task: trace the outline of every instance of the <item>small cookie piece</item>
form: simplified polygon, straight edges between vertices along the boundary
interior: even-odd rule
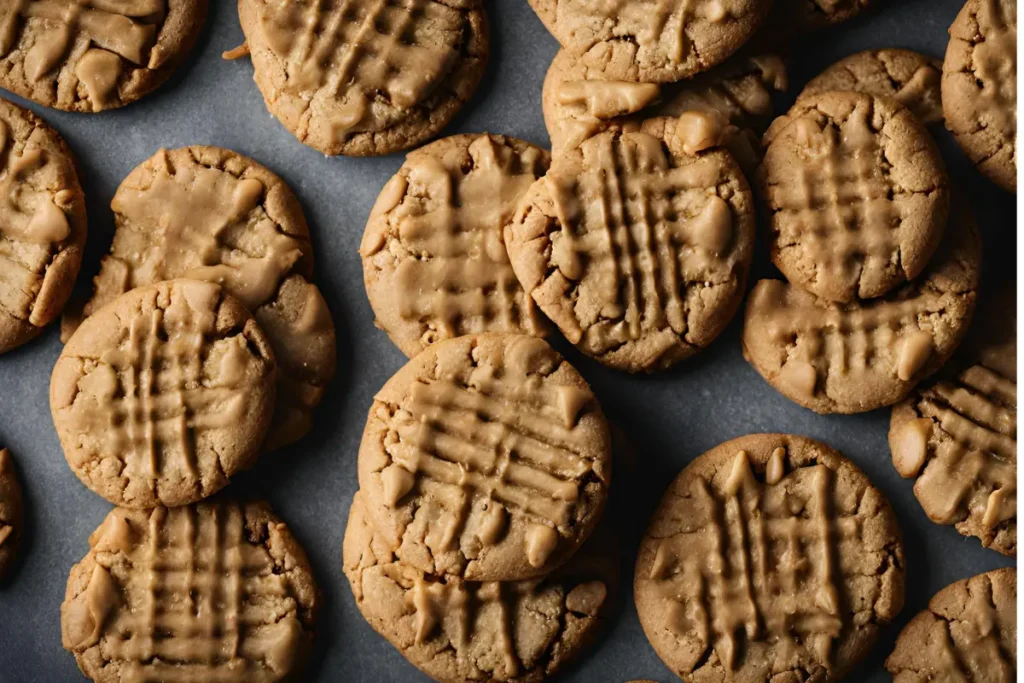
[[[641,126],[613,127],[555,155],[550,172],[529,190],[504,235],[514,270],[525,290],[574,345],[608,366],[633,372],[663,370],[699,352],[722,331],[739,306],[753,254],[754,208],[747,181],[729,153],[717,147],[722,132],[715,119],[699,112],[688,112],[678,119],[660,118],[647,120]]]
[[[277,400],[265,447],[267,451],[296,441],[312,428],[312,410],[319,403],[336,369],[336,340],[333,319],[319,290],[312,282],[313,256],[307,224],[296,196],[277,175],[253,160],[223,148],[194,146],[159,152],[134,169],[120,185],[111,203],[116,227],[109,254],[103,257],[99,274],[94,279],[94,294],[82,311],[87,317],[132,288],[178,277],[217,282],[251,311],[272,345],[279,368]]]
[[[182,505],[200,500],[223,488],[232,474],[251,465],[258,454],[273,411],[276,366],[268,339],[242,304],[217,285],[193,280],[173,280],[132,289],[86,319],[67,343],[57,361],[50,383],[50,404],[54,422],[69,465],[85,485],[114,504],[135,508]]]
[[[437,134],[472,96],[483,76],[489,53],[488,29],[481,0],[292,0],[239,0],[239,16],[254,66],[254,78],[271,113],[302,142],[326,154],[358,156],[381,155],[417,146]]]
[[[1017,399],[1016,304],[1014,289],[1007,287],[996,295],[983,297],[973,329],[958,354],[961,369],[929,387],[918,390],[893,408],[889,433],[889,442],[894,466],[903,477],[917,479],[913,491],[930,519],[940,524],[955,524],[961,535],[978,537],[983,545],[1007,555],[1016,555],[1016,502],[1017,480],[1016,409]]]
[[[583,378],[542,339],[518,335],[472,335],[439,342],[428,347],[397,372],[376,395],[367,420],[358,458],[359,481],[371,523],[394,550],[396,558],[428,574],[455,576],[474,581],[508,581],[543,575],[566,561],[589,536],[605,505],[611,474],[610,432],[598,403]]]
[[[542,578],[510,582],[476,582],[437,577],[394,558],[394,548],[375,532],[367,518],[361,492],[357,492],[350,508],[343,549],[344,572],[349,581],[358,608],[368,623],[426,675],[441,683],[471,681],[539,683],[576,658],[593,643],[607,617],[609,594],[617,583],[618,555],[606,547],[593,547],[602,543],[602,526],[565,566]]]
[[[859,413],[894,404],[906,397],[916,384],[939,369],[958,347],[968,328],[976,302],[981,258],[981,244],[976,225],[962,204],[957,203],[944,241],[924,275],[883,298],[843,305],[821,299],[797,287],[777,280],[761,280],[754,288],[747,302],[742,340],[745,359],[778,391],[791,400],[818,413]]]
[[[861,51],[838,61],[827,68],[807,84],[799,96],[797,101],[829,91],[852,91],[895,99],[910,110],[926,125],[943,121],[941,90],[942,65],[940,61],[910,50],[894,48]]]
[[[903,606],[905,577],[901,534],[890,504],[853,463],[825,444],[804,437],[775,434],[754,434],[723,443],[694,460],[670,485],[640,545],[633,590],[641,624],[654,649],[672,671],[688,682],[795,680],[837,681],[867,654],[882,628],[897,615]]]
[[[113,509],[89,539],[90,551],[71,570],[61,611],[62,644],[73,654],[83,674],[97,683],[124,683],[128,681],[217,681],[224,683],[248,683],[254,681],[299,681],[312,646],[319,597],[307,556],[284,523],[274,515],[267,503],[220,502],[147,510]]]
[[[768,12],[771,0],[528,0],[537,15],[565,49],[603,72],[609,80],[655,83],[674,82],[691,77],[724,61],[752,36]]]
[[[0,11],[0,87],[43,105],[67,111],[94,112],[120,107],[140,99],[165,82],[184,59],[195,43],[207,15],[207,0],[93,0],[89,2],[58,0],[9,0]]]
[[[29,341],[58,316],[70,295],[80,267],[87,231],[85,200],[77,176],[71,151],[58,133],[33,113],[0,98],[0,250],[0,354]]]
[[[519,200],[537,178],[544,175],[551,161],[546,151],[514,138],[486,135],[459,135],[439,140],[409,154],[399,172],[384,187],[370,215],[360,249],[367,293],[378,324],[408,357],[437,341],[469,334],[493,332],[516,333],[545,336],[550,326],[531,298],[525,295],[512,269],[504,243],[503,227],[510,220]]]
[[[23,504],[21,487],[14,468],[13,458],[7,448],[0,448],[0,580],[2,580],[11,569],[14,563],[23,527]]]
[[[1017,53],[1016,0],[967,0],[950,29],[950,39],[944,60],[941,87],[946,126],[955,136],[960,146],[981,172],[1002,188],[1016,193],[1017,75],[1016,65]]]
[[[841,302],[878,297],[917,277],[926,267],[942,238],[948,218],[949,180],[937,148],[926,128],[910,111],[892,99],[853,92],[827,92],[800,100],[766,136],[767,146],[759,178],[763,198],[771,214],[771,260],[791,282],[820,297]]]
[[[1002,568],[950,584],[932,597],[927,609],[917,614],[900,633],[893,652],[886,660],[885,667],[893,677],[894,683],[920,683],[926,681],[963,681],[969,683],[1016,680],[1017,623],[1016,568]]]

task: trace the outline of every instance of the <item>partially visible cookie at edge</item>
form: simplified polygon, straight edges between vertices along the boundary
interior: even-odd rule
[[[16,558],[24,521],[23,500],[20,482],[15,471],[13,458],[7,448],[0,448],[0,582],[4,579],[13,566]]]

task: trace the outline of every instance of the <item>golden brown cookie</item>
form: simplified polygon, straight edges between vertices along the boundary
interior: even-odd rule
[[[612,127],[555,156],[549,173],[529,190],[504,235],[514,270],[525,290],[574,345],[608,366],[633,372],[663,370],[703,349],[721,332],[739,306],[753,253],[754,208],[747,182],[730,154],[717,146],[722,132],[713,118],[698,112],[688,112],[678,119],[653,118],[640,125]]]
[[[1005,190],[1016,192],[1016,133],[1017,110],[1016,91],[1017,74],[1016,63],[1017,53],[1016,0],[968,0],[950,28],[950,39],[943,64],[942,99],[947,128],[953,133],[961,147],[982,173]]]
[[[692,76],[724,61],[749,39],[764,19],[771,2],[766,0],[529,0],[530,4],[547,27],[565,48],[614,80],[655,83],[675,82]]]
[[[925,124],[935,123],[943,120],[941,97],[941,85],[942,65],[940,61],[910,50],[893,48],[861,51],[838,61],[807,83],[797,100],[830,91],[853,91],[895,99],[909,109]]]
[[[417,355],[383,386],[371,406],[359,453],[359,481],[370,522],[401,561],[424,572],[478,581],[515,580],[543,575],[566,561],[590,534],[605,505],[611,474],[610,434],[602,412],[585,380],[542,339],[517,335],[475,335],[435,343]]]
[[[948,217],[949,181],[939,151],[921,121],[893,99],[852,92],[826,92],[801,99],[766,135],[766,151],[759,178],[762,196],[771,214],[771,258],[789,281],[826,300],[848,302],[881,296],[922,273],[942,239]]]
[[[0,98],[0,355],[33,338],[60,314],[71,292],[80,267],[87,231],[85,200],[77,177],[72,153],[58,133],[33,113]]]
[[[220,502],[139,511],[115,507],[89,539],[90,553],[71,569],[61,610],[62,644],[73,654],[83,674],[97,683],[123,683],[147,681],[214,681],[229,683],[300,681],[312,645],[319,594],[305,552],[267,503]]]
[[[194,45],[207,14],[207,0],[6,0],[0,11],[0,86],[43,105],[68,111],[95,112],[124,106],[148,94],[168,79]]]
[[[224,487],[232,474],[251,465],[258,454],[274,408],[276,366],[268,339],[242,304],[216,284],[192,280],[173,280],[130,290],[86,319],[66,344],[54,369],[50,386],[50,404],[55,426],[70,467],[86,486],[116,505],[134,508],[186,504],[203,499]]]
[[[967,331],[975,306],[981,259],[980,239],[972,217],[962,205],[956,203],[946,236],[927,271],[918,279],[879,299],[843,304],[825,301],[795,286],[776,280],[761,280],[754,288],[747,302],[742,340],[745,359],[777,390],[791,400],[818,413],[860,413],[896,403],[906,397],[916,384],[939,369],[957,348]]]
[[[649,640],[668,667],[686,681],[752,683],[773,680],[837,681],[868,653],[882,627],[896,616],[903,606],[905,577],[901,533],[888,502],[854,464],[826,445],[804,437],[775,434],[754,434],[723,443],[694,460],[670,485],[641,543],[634,581],[635,598],[640,621]]]
[[[503,226],[510,220],[518,202],[533,182],[545,173],[551,161],[547,152],[525,142],[508,137],[486,135],[452,135],[410,153],[398,173],[385,185],[369,217],[360,249],[366,290],[378,324],[405,354],[411,357],[433,342],[464,335],[495,332],[545,336],[550,326],[531,298],[525,295],[510,265],[503,238]]]
[[[979,683],[1016,680],[1017,623],[1016,568],[1002,568],[953,583],[938,592],[930,601],[927,609],[916,615],[900,633],[893,652],[885,662],[886,669],[892,674],[894,683],[924,683],[928,681],[961,681],[967,683]]]
[[[965,343],[951,364],[958,367],[933,385],[917,391],[893,408],[889,436],[894,467],[905,478],[916,478],[914,492],[929,518],[940,524],[955,524],[962,535],[979,537],[983,545],[1008,555],[1016,555],[1017,452],[1016,435],[1017,371],[1015,286],[1007,286],[1001,291],[982,296],[978,315]]]
[[[174,278],[200,279],[218,283],[251,311],[272,345],[279,367],[277,401],[265,449],[269,450],[295,442],[312,428],[312,410],[319,403],[336,369],[336,344],[334,322],[319,289],[309,281],[313,275],[313,256],[307,224],[296,196],[280,178],[257,162],[229,150],[214,147],[196,146],[160,151],[133,170],[122,183],[111,202],[116,228],[109,254],[104,257],[99,274],[94,278],[94,293],[82,312],[88,316],[132,288]]]
[[[253,62],[256,82],[271,113],[302,142],[329,155],[382,155],[416,146],[436,135],[471,97],[483,76],[489,53],[488,27],[481,0],[239,0],[239,15]]]
[[[343,550],[344,569],[360,612],[373,628],[427,675],[441,683],[471,681],[530,683],[546,680],[592,644],[606,620],[611,592],[617,582],[618,557],[612,543],[604,543],[603,524],[565,566],[542,578],[509,582],[477,582],[434,576],[394,558],[394,548],[371,528],[360,491],[356,493],[350,509]]]
[[[0,580],[3,580],[14,564],[23,527],[24,518],[21,486],[15,472],[13,459],[8,449],[0,447]]]

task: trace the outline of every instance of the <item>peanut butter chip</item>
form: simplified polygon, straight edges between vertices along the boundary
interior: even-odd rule
[[[538,568],[544,565],[557,546],[558,542],[558,535],[557,531],[545,525],[538,524],[531,527],[526,536],[526,550],[528,559],[531,566]]]
[[[636,113],[655,102],[660,97],[660,89],[657,84],[614,81],[568,81],[561,84],[557,92],[558,103],[564,105],[582,105],[587,113],[597,119],[607,119]]]
[[[784,448],[780,447],[773,451],[766,466],[766,483],[770,485],[774,485],[780,482],[785,474],[785,462],[786,452]]]
[[[893,464],[902,477],[909,478],[916,476],[923,467],[927,457],[928,443],[932,430],[932,420],[928,418],[919,418],[906,423],[900,429],[893,444],[892,452]]]
[[[414,484],[414,475],[409,471],[398,465],[393,464],[385,468],[381,473],[381,479],[384,497],[385,500],[389,505],[394,506],[411,490]]]
[[[97,109],[104,109],[117,104],[111,96],[116,92],[121,74],[121,59],[118,55],[103,49],[94,48],[88,50],[79,60],[75,67],[75,73],[87,90],[89,97],[95,104]]]
[[[802,360],[791,359],[784,364],[779,372],[778,381],[802,397],[810,399],[814,397],[817,384],[817,372],[812,364]]]
[[[682,114],[679,118],[676,132],[682,143],[683,149],[687,154],[695,155],[699,152],[721,145],[725,119],[716,113],[708,113],[696,111],[690,111]]]
[[[923,368],[931,356],[933,347],[931,334],[923,331],[918,331],[912,333],[905,338],[902,345],[897,365],[897,376],[904,381],[909,381]]]

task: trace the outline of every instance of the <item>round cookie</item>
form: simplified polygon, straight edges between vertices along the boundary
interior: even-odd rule
[[[882,628],[897,615],[903,606],[905,576],[901,532],[888,502],[854,464],[826,445],[804,437],[775,434],[754,434],[723,443],[694,460],[670,485],[642,540],[635,570],[634,591],[638,615],[647,637],[668,667],[685,681],[735,681],[739,683],[773,680],[838,680],[867,654]]]
[[[1016,493],[1017,489],[1016,398],[1017,371],[1015,286],[1008,286],[1002,291],[984,296],[969,336],[951,364],[959,366],[933,385],[916,391],[892,409],[889,440],[894,466],[903,477],[916,478],[914,492],[929,518],[939,524],[955,524],[961,535],[978,537],[985,546],[1007,555],[1016,555]]]
[[[120,107],[140,99],[165,82],[180,64],[195,43],[207,15],[207,0],[126,0],[84,3],[47,0],[10,0],[9,6],[0,15],[0,87],[43,105],[67,111],[94,112]]]
[[[383,155],[420,145],[443,129],[476,90],[485,70],[489,51],[488,30],[482,0],[415,0],[357,0],[345,3],[304,0],[283,3],[270,0],[239,0],[239,16],[254,66],[254,78],[271,113],[302,142],[326,154],[358,156]]]
[[[173,280],[132,289],[86,319],[67,343],[57,361],[50,383],[50,404],[54,423],[69,465],[85,485],[114,504],[134,508],[185,504],[198,501],[223,488],[234,473],[251,465],[258,454],[273,411],[276,366],[268,339],[242,304],[217,285],[193,280]]]
[[[927,609],[917,614],[904,628],[897,639],[893,652],[884,664],[896,683],[916,683],[922,681],[965,681],[971,683],[1016,680],[1017,621],[1016,568],[1002,568],[950,584],[932,597]]]
[[[58,133],[33,113],[0,98],[0,194],[5,198],[0,204],[0,354],[29,341],[58,316],[70,295],[80,267],[87,231],[85,199],[77,177],[72,153]]]
[[[724,61],[752,36],[768,12],[771,0],[649,0],[640,2],[633,0],[529,0],[530,5],[564,48],[603,72],[611,80],[654,83],[675,82],[692,76]]]
[[[359,610],[370,625],[424,673],[441,683],[471,681],[539,683],[575,659],[594,642],[608,615],[609,595],[617,582],[618,554],[603,544],[602,527],[563,567],[542,578],[510,582],[476,582],[435,576],[395,559],[394,550],[369,524],[361,493],[357,492],[350,509],[343,550],[344,568]]]
[[[312,428],[312,410],[318,405],[336,369],[336,340],[333,320],[319,289],[309,281],[313,275],[313,256],[307,224],[296,196],[280,178],[257,162],[229,150],[214,147],[196,146],[160,151],[133,170],[120,185],[111,203],[116,226],[111,246],[94,281],[94,292],[83,312],[87,317],[130,289],[178,277],[218,282],[252,312],[271,344],[279,367],[277,401],[264,449],[269,450],[295,442]]]
[[[964,206],[956,203],[945,237],[928,270],[918,279],[881,298],[842,305],[820,299],[798,287],[776,280],[761,280],[754,288],[747,302],[742,340],[745,359],[778,391],[791,400],[818,413],[859,413],[894,404],[906,397],[916,384],[939,369],[958,347],[966,332],[975,307],[981,259],[981,244],[976,225]]]
[[[23,504],[21,487],[15,472],[13,460],[8,449],[0,447],[0,580],[3,580],[14,564],[23,527]]]
[[[359,452],[358,473],[368,516],[374,528],[394,550],[395,558],[423,572],[480,581],[507,581],[544,575],[567,560],[590,534],[607,500],[611,471],[610,433],[597,401],[583,378],[542,339],[518,335],[473,335],[435,343],[413,358],[383,386],[371,406]]]
[[[772,261],[791,282],[820,297],[841,302],[879,297],[921,274],[940,243],[948,218],[949,182],[942,159],[927,129],[910,111],[892,99],[853,92],[827,92],[802,99],[766,134],[766,152],[759,176],[761,194],[770,214]]]
[[[946,126],[955,136],[960,146],[981,172],[1002,188],[1016,193],[1016,123],[1017,117],[1016,84],[1017,79],[1016,58],[1017,53],[1016,0],[968,0],[949,29],[950,39],[944,60],[941,87]]]
[[[722,331],[739,306],[753,254],[754,208],[747,182],[729,153],[717,147],[722,133],[710,116],[689,111],[679,119],[655,118],[636,125],[612,127],[555,156],[549,173],[530,189],[505,232],[505,242],[516,273],[525,290],[575,346],[608,366],[633,372],[661,370],[697,353]]]
[[[89,539],[90,551],[71,570],[61,611],[62,644],[73,654],[83,674],[97,683],[123,683],[127,681],[218,681],[224,683],[248,683],[252,681],[299,681],[312,646],[319,596],[306,554],[283,522],[274,515],[267,503],[220,502],[147,510],[113,509]]]
[[[404,353],[411,357],[435,341],[471,334],[495,332],[545,336],[550,326],[531,298],[525,295],[512,269],[503,240],[503,226],[510,221],[519,199],[547,169],[551,160],[546,151],[514,138],[486,135],[459,135],[439,140],[409,154],[401,169],[384,187],[370,215],[360,248],[365,287],[378,324]]]
[[[808,83],[798,97],[799,101],[811,96],[831,91],[851,91],[892,98],[904,105],[925,124],[932,124],[943,120],[941,93],[942,62],[910,50],[889,48],[859,52],[838,61],[827,68]]]

